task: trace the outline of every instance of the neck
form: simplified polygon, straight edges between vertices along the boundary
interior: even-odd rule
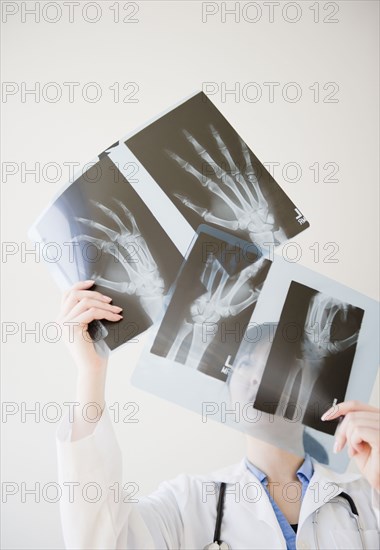
[[[286,483],[290,481],[297,481],[296,473],[298,469],[304,461],[304,450],[301,446],[296,452],[300,454],[295,454],[286,450],[250,436],[247,436],[246,455],[250,462],[267,475],[269,482],[273,482]]]

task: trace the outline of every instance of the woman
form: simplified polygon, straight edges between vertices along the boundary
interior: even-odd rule
[[[72,488],[73,492],[60,501],[64,537],[67,548],[100,549],[162,549],[201,549],[216,540],[228,542],[232,549],[317,548],[379,548],[379,410],[358,402],[343,402],[323,416],[327,420],[344,416],[336,437],[335,451],[339,452],[346,446],[362,474],[337,474],[306,455],[300,440],[297,454],[251,435],[247,437],[247,456],[239,463],[205,475],[193,476],[182,474],[170,481],[163,482],[153,494],[134,503],[122,498],[115,498],[115,481],[122,487],[122,466],[121,455],[106,406],[104,395],[107,370],[107,358],[98,354],[87,331],[88,323],[95,319],[121,320],[121,309],[110,304],[111,299],[91,289],[93,281],[76,283],[63,297],[60,321],[67,334],[67,340],[78,369],[77,396],[73,423],[66,417],[59,426],[57,436],[60,483]],[[285,442],[295,434],[294,424],[274,416],[274,430]],[[221,533],[213,539],[221,484],[226,483]],[[88,422],[81,413],[87,403],[96,403],[99,410],[97,422]],[[352,498],[359,512],[360,530],[346,500],[336,495],[344,492]],[[94,482],[102,489],[97,496],[83,498],[83,487]],[[210,548],[223,548],[222,544],[213,544]],[[81,490],[75,493],[75,486]]]

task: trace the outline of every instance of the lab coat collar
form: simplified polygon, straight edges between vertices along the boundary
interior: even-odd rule
[[[223,468],[214,471],[209,474],[211,481],[228,483],[232,483],[241,482],[243,478],[255,477],[257,479],[248,469],[246,465],[246,461],[245,456],[242,460],[235,464],[227,466]]]
[[[314,469],[314,473],[306,490],[301,508],[299,520],[299,530],[302,526],[303,522],[319,508],[330,500],[336,497],[340,492],[347,492],[346,485],[361,478],[361,474],[350,472],[338,473],[312,459]]]
[[[254,477],[257,479],[248,469],[246,465],[246,460],[245,456],[242,460],[236,463],[214,471],[210,475],[212,481],[230,483],[240,481],[245,477]],[[332,470],[326,466],[319,463],[315,459],[311,458],[313,464],[314,472],[310,482],[315,481],[318,479],[333,482],[339,484],[346,484],[358,479],[361,477],[361,473],[352,473],[348,472],[338,473]]]
[[[240,505],[248,511],[256,520],[265,522],[276,534],[281,545],[280,548],[285,550],[287,546],[279,523],[276,516],[273,507],[266,492],[263,487],[261,492],[253,490],[252,494],[257,496],[257,498],[245,498],[242,496],[239,501]],[[228,484],[237,484],[237,493],[244,495],[245,488],[246,489],[254,484],[261,487],[260,479],[251,471],[247,467],[245,457],[239,463],[217,470],[206,477],[217,483],[224,482]]]
[[[310,455],[305,454],[304,461],[298,469],[296,473],[298,479],[303,478],[309,483],[312,476],[314,467]],[[251,462],[250,462],[246,456],[245,462],[248,469],[259,479],[261,483],[266,483],[267,475]]]
[[[360,478],[361,473],[338,473],[312,459],[314,471],[304,496],[298,524],[298,531],[300,530],[304,521],[320,507],[343,491],[348,492],[345,485]],[[255,482],[260,483],[260,480],[246,467],[246,460],[244,457],[239,463],[212,472],[208,478],[216,482],[223,482],[231,484],[238,483],[242,484]],[[264,521],[277,531],[279,538],[283,540],[286,548],[286,544],[282,532],[267,494],[263,491],[262,497],[255,504],[250,501],[242,500],[242,506],[248,506],[257,519]]]

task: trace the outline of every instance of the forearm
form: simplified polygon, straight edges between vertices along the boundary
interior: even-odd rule
[[[105,390],[107,369],[107,365],[97,368],[93,368],[86,370],[79,370],[78,375],[76,389],[76,402],[80,404],[75,407],[72,431],[72,441],[88,436],[93,432],[100,418],[105,406]]]
[[[71,436],[72,441],[83,438],[92,434],[102,414],[105,404],[105,388],[108,359],[108,350],[107,346],[97,348],[88,331],[89,324],[95,320],[105,320],[111,322],[116,322],[122,320],[122,308],[111,304],[112,299],[95,290],[88,290],[94,286],[94,279],[76,283],[64,294],[61,307],[61,311],[58,319],[62,327],[66,343],[78,369],[78,373],[76,393],[76,399],[78,404],[74,409],[74,415]]]

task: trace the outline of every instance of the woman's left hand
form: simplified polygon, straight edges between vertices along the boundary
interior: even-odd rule
[[[344,417],[336,432],[335,437],[334,452],[338,452],[343,449],[347,443],[348,455],[354,458],[358,467],[362,474],[377,491],[380,491],[380,409],[357,401],[347,401],[338,404],[332,407],[322,415],[322,420],[326,421],[335,419],[341,416]]]

